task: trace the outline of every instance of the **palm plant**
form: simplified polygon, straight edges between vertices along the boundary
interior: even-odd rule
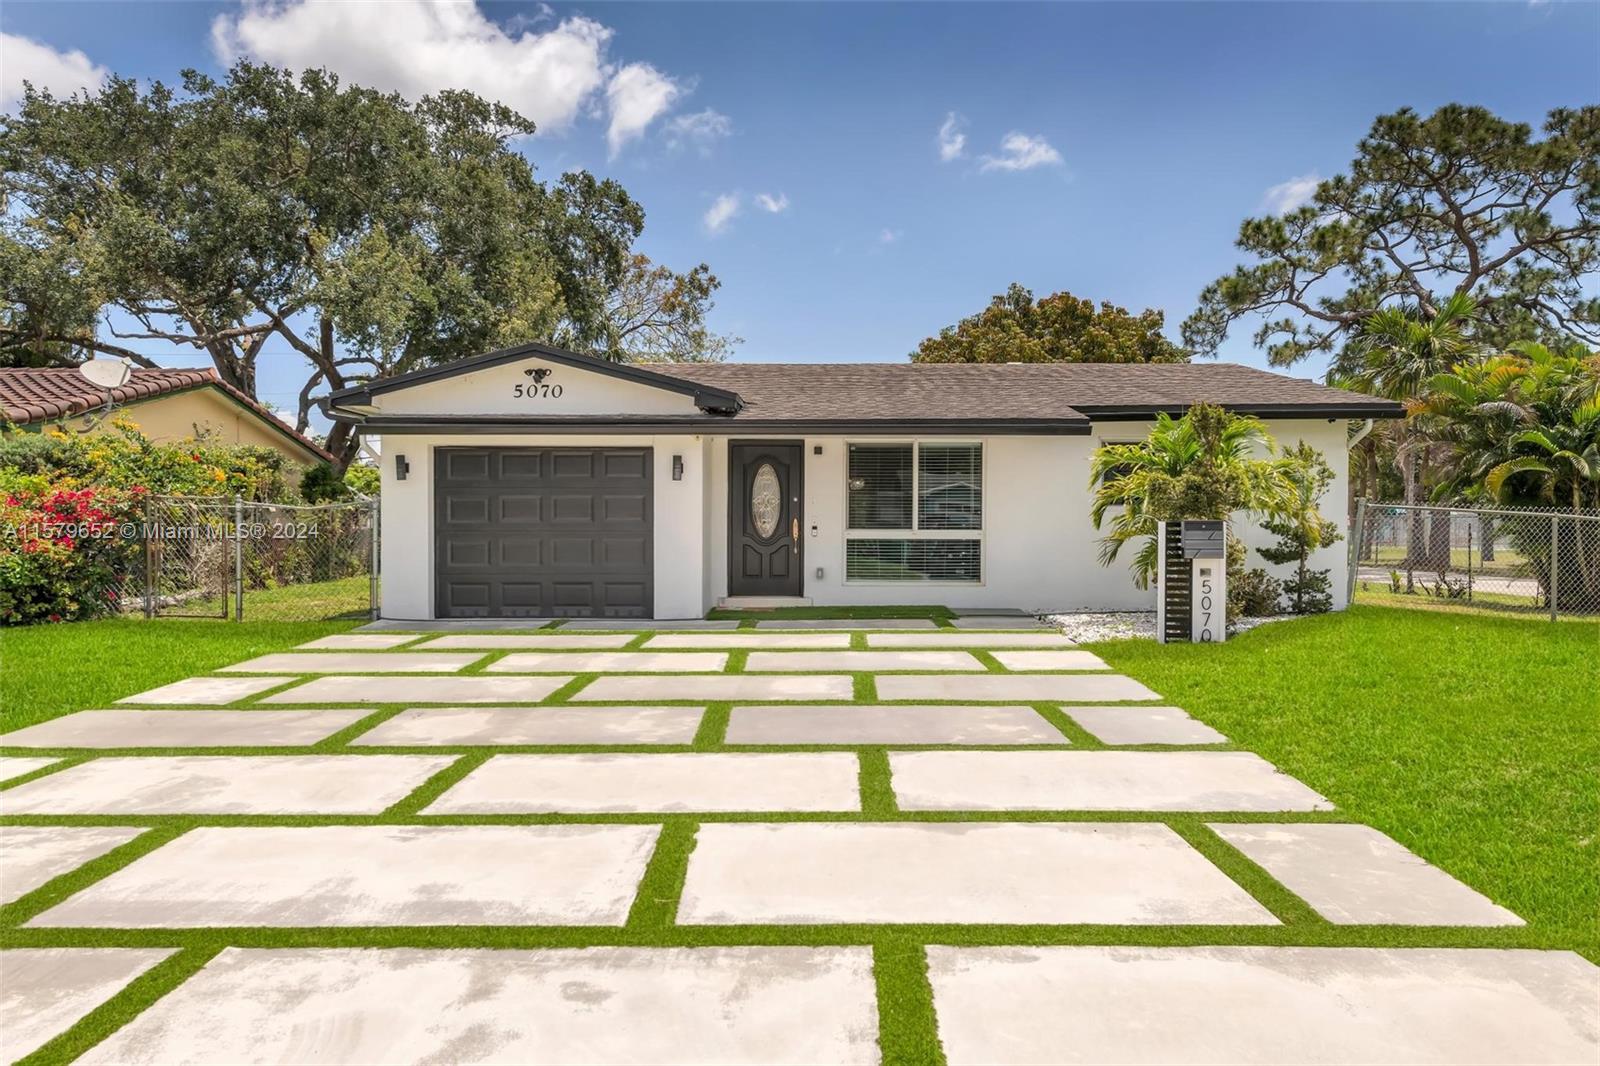
[[[1099,548],[1099,562],[1107,567],[1115,562],[1126,543],[1141,541],[1130,568],[1137,588],[1148,588],[1158,571],[1157,522],[1192,518],[1224,519],[1236,511],[1279,514],[1294,491],[1287,460],[1257,457],[1271,454],[1274,444],[1260,419],[1232,415],[1212,405],[1196,404],[1180,420],[1161,413],[1146,439],[1137,443],[1104,445],[1095,450],[1091,465],[1091,487],[1094,491],[1091,519],[1098,531],[1109,511],[1118,509]]]
[[[1469,294],[1459,292],[1444,301],[1433,316],[1424,318],[1416,307],[1399,305],[1383,308],[1369,317],[1330,373],[1330,383],[1409,404],[1414,403],[1426,392],[1433,378],[1472,356],[1476,349],[1470,333],[1477,304]],[[1384,428],[1391,435],[1402,481],[1404,503],[1414,506],[1422,502],[1430,471],[1430,441],[1410,419]],[[1407,567],[1417,563],[1425,540],[1421,512],[1413,512]],[[1435,561],[1448,568],[1448,518],[1436,530]],[[1367,461],[1369,482],[1376,483],[1377,440],[1369,438]]]

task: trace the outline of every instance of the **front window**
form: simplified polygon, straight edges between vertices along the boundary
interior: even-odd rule
[[[976,583],[982,580],[983,495],[983,457],[980,443],[912,442],[848,445],[846,579],[850,581],[922,581]]]

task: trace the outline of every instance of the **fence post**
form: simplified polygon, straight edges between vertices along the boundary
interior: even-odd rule
[[[144,541],[145,569],[145,585],[144,604],[146,619],[153,619],[155,615],[155,595],[157,586],[154,571],[154,550],[151,533],[154,528],[154,500],[147,496],[144,511],[144,527],[142,531]]]
[[[380,497],[375,496],[369,501],[369,616],[372,621],[379,619],[379,526],[381,502]]]
[[[244,584],[242,544],[244,535],[242,498],[235,494],[234,501],[235,535],[234,554],[234,570],[235,622],[242,622]]]
[[[1549,584],[1550,610],[1550,616],[1552,623],[1558,619],[1558,595],[1559,581],[1558,540],[1559,518],[1558,514],[1551,514],[1551,534]]]
[[[1365,533],[1365,518],[1367,503],[1366,497],[1359,497],[1356,502],[1355,522],[1350,540],[1349,555],[1349,564],[1347,576],[1347,607],[1353,603],[1357,584],[1357,578],[1360,560],[1360,549]]]

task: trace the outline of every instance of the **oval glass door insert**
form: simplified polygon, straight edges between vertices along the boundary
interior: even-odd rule
[[[772,463],[762,463],[753,479],[750,497],[751,519],[756,532],[761,539],[770,539],[777,528],[782,508],[780,483]]]

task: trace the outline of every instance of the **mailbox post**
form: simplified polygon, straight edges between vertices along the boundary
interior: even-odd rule
[[[1221,644],[1226,638],[1227,581],[1226,576],[1226,522],[1221,520],[1185,520],[1180,523],[1159,523],[1159,551],[1157,637],[1161,642],[1184,641]]]

